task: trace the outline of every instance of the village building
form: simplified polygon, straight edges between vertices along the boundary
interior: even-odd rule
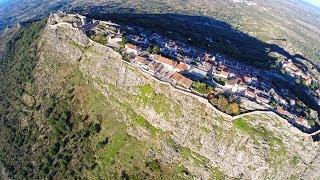
[[[180,85],[185,88],[188,89],[192,86],[193,82],[192,80],[183,76],[179,82]]]
[[[261,92],[257,94],[257,100],[260,102],[268,104],[270,102],[270,98],[269,94],[268,94],[264,92]]]
[[[178,50],[178,46],[176,42],[172,41],[170,41],[166,43],[165,46],[166,48],[172,51],[177,51]]]
[[[148,43],[148,40],[145,38],[141,37],[137,35],[129,35],[129,37],[127,37],[136,43],[139,44],[143,44],[144,45]]]
[[[290,99],[289,102],[291,106],[295,106],[296,104],[296,100],[292,99]]]
[[[146,69],[147,70],[149,70],[149,66],[151,65],[153,61],[151,61],[147,59],[146,58],[143,62],[142,67]]]
[[[230,73],[224,65],[220,64],[213,72],[212,70],[213,75],[218,76],[216,77],[220,77],[226,79],[228,78]]]
[[[153,74],[154,74],[158,72],[162,69],[162,64],[160,63],[154,62],[150,64],[149,67],[149,71]]]
[[[175,72],[172,76],[171,78],[173,82],[174,83],[187,89],[189,89],[191,86],[193,82],[191,79],[185,77],[179,73]]]
[[[286,61],[285,61],[282,66],[284,70],[290,74],[291,76],[296,77],[301,77],[302,80],[304,84],[308,86],[309,85],[312,83],[312,78],[306,74],[301,70],[290,60]]]
[[[294,118],[294,115],[288,111],[283,108],[284,107],[278,106],[276,110],[279,114],[284,115],[290,118]]]
[[[137,55],[139,54],[140,48],[138,46],[128,43],[125,45],[125,48],[127,53],[131,53]]]
[[[108,42],[111,43],[118,43],[122,41],[122,36],[119,34],[113,34],[109,36],[108,37]]]
[[[192,68],[188,70],[188,75],[189,73],[192,77],[193,76],[194,79],[202,80],[203,79],[207,76],[208,72],[207,72],[203,70],[198,68],[199,67],[193,66]]]
[[[316,92],[319,98],[320,98],[320,88],[316,90]]]
[[[302,76],[302,81],[303,79],[304,84],[308,86],[309,85],[312,83],[312,78],[308,76]]]
[[[82,28],[78,27],[84,32],[86,33],[88,32],[98,25],[99,25],[100,21],[98,20],[87,20],[87,18],[84,18],[81,20],[83,24],[81,27]]]
[[[180,54],[182,53],[177,53],[176,56],[176,60],[180,62],[184,62],[185,56],[185,55]]]
[[[178,83],[182,77],[183,76],[179,73],[177,73],[175,72],[172,76],[171,78],[173,82],[174,83]]]
[[[215,57],[208,53],[205,53],[204,57],[204,61],[207,62],[214,62],[215,61]]]
[[[246,89],[241,78],[237,77],[236,77],[229,79],[226,84],[225,87],[231,89],[232,92],[242,91]]]
[[[304,118],[302,117],[298,117],[298,119],[297,117],[295,121],[297,122],[297,123],[306,127],[310,126],[309,125],[308,121]]]
[[[242,78],[244,83],[247,84],[251,84],[253,80],[254,79],[250,76],[244,75]]]
[[[174,71],[178,72],[182,72],[188,70],[190,68],[189,65],[185,64],[187,63],[180,62],[174,69]]]
[[[135,63],[139,65],[143,65],[144,61],[148,58],[141,56],[136,56],[135,59]]]
[[[153,58],[155,61],[160,63],[164,65],[164,67],[165,67],[170,70],[173,71],[174,69],[178,64],[178,62],[162,56],[160,55],[154,55]]]
[[[248,87],[244,92],[244,96],[245,96],[249,98],[254,99],[256,98],[256,93],[254,88]]]
[[[283,64],[283,66],[282,66],[286,71],[298,76],[302,75],[301,74],[301,70],[291,61],[293,60],[287,60],[289,61],[284,61]]]
[[[212,70],[213,64],[211,62],[203,61],[203,62],[198,64],[198,68],[204,71],[208,72]]]
[[[191,64],[193,61],[193,59],[187,56],[185,56],[183,60],[183,62],[185,62],[187,64]]]

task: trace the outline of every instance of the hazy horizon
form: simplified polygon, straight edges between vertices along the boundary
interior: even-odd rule
[[[319,8],[320,8],[320,0],[301,0],[315,6]],[[11,0],[0,0],[0,4],[2,4],[6,2],[9,2]]]
[[[320,8],[320,0],[301,0],[304,1],[319,8]]]

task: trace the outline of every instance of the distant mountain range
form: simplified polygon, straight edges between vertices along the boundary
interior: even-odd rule
[[[300,0],[219,0],[169,0],[159,1],[151,0],[147,1],[143,0],[130,0],[126,1],[118,0],[98,0],[93,2],[86,0],[17,0],[13,0],[0,7],[0,30],[17,22],[46,17],[51,12],[61,10],[69,12],[74,12],[86,14],[95,13],[137,13],[150,14],[175,13],[189,15],[194,15],[210,17],[218,20],[222,20],[228,23],[235,28],[268,43],[274,43],[283,47],[292,54],[300,54],[316,63],[320,62],[319,48],[320,46],[320,9]]]

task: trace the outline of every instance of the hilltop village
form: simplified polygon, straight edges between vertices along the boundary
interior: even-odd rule
[[[285,77],[303,86],[307,96],[314,100],[320,105],[320,89],[316,80],[309,75],[309,73],[293,60],[289,59],[284,60],[278,64],[280,71],[270,70],[262,70],[249,65],[240,63],[221,54],[208,52],[196,47],[189,46],[188,44],[173,40],[161,35],[138,26],[125,25],[121,25],[108,21],[100,21],[91,19],[78,15],[71,15],[60,12],[51,15],[56,23],[65,22],[71,23],[74,28],[79,28],[89,36],[92,40],[101,44],[112,48],[122,54],[124,60],[139,68],[140,70],[153,76],[159,80],[167,82],[180,89],[206,98],[213,106],[226,113],[232,115],[236,115],[247,112],[259,110],[272,111],[282,116],[287,119],[292,123],[297,124],[306,128],[310,128],[319,122],[318,117],[318,112],[309,108],[309,106],[301,101],[294,93],[289,91],[283,83],[278,83],[273,79]]]

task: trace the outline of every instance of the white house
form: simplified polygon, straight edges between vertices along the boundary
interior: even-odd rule
[[[113,43],[118,43],[122,41],[122,36],[118,34],[117,35],[113,35],[109,36],[108,41],[108,42]]]

